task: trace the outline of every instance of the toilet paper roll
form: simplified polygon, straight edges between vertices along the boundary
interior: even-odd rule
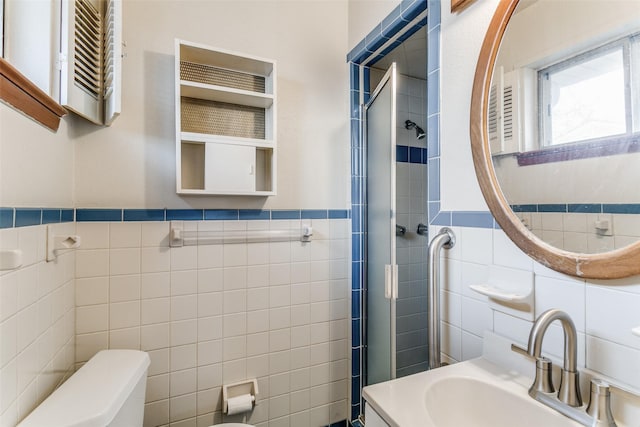
[[[238,414],[252,410],[253,406],[253,396],[249,394],[245,394],[229,398],[227,402],[227,414],[230,415]]]

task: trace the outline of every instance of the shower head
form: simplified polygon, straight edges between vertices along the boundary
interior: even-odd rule
[[[405,128],[408,129],[415,129],[416,133],[416,138],[418,139],[422,139],[425,137],[425,133],[423,129],[420,127],[414,122],[410,120],[406,120],[405,123]]]

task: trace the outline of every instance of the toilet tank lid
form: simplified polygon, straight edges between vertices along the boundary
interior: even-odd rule
[[[107,425],[116,415],[140,379],[145,376],[150,362],[148,354],[144,352],[135,350],[103,350],[98,353],[56,390],[26,418],[17,426],[22,427],[68,426],[79,427],[85,427],[100,425]]]

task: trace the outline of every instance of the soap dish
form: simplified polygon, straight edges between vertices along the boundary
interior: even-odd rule
[[[530,294],[518,293],[495,286],[488,284],[480,284],[476,285],[471,285],[469,286],[472,290],[495,300],[507,302],[518,303],[527,301]]]
[[[534,287],[533,272],[525,270],[514,269],[495,265],[489,267],[488,281],[484,283],[478,283],[468,286],[471,290],[480,294],[487,296],[489,305],[494,310],[520,318],[524,320],[530,321],[534,320]]]

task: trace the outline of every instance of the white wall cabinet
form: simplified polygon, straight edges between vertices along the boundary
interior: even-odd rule
[[[276,123],[276,65],[274,61],[243,55],[181,40],[176,40],[176,149],[177,193],[188,195],[247,195],[268,196],[276,194],[276,166],[277,162]]]

